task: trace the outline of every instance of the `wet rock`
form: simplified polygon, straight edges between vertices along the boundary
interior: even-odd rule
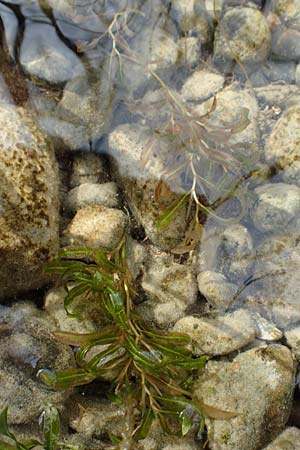
[[[56,341],[50,334],[55,325],[47,314],[38,310],[33,305],[21,303],[11,308],[2,306],[0,312],[0,337],[1,341],[0,362],[1,391],[0,396],[0,411],[9,404],[9,422],[15,424],[27,423],[38,418],[43,407],[47,402],[59,406],[69,396],[70,391],[58,391],[50,390],[37,379],[37,373],[39,369],[49,368],[60,370],[70,367],[74,367],[74,360],[72,352],[69,347]]]
[[[256,336],[259,339],[267,341],[275,341],[280,340],[283,336],[283,335],[282,331],[277,328],[274,323],[268,320],[263,317],[258,313],[252,311],[251,315],[253,322],[255,326]]]
[[[118,192],[116,183],[112,182],[100,184],[88,183],[81,184],[81,185],[70,190],[67,196],[65,206],[69,211],[76,211],[79,209],[89,205],[101,205],[109,207],[116,207],[118,204]]]
[[[156,252],[152,257],[144,270],[141,285],[146,295],[148,300],[139,305],[139,310],[142,316],[149,322],[153,322],[161,327],[170,327],[174,322],[183,317],[187,308],[196,302],[197,298],[197,284],[191,265],[181,265],[174,262],[171,258]]]
[[[215,33],[214,54],[214,59],[219,64],[229,64],[238,58],[239,61],[244,64],[253,64],[260,63],[267,59],[270,47],[270,34],[269,27],[265,18],[261,12],[252,8],[243,7],[229,9],[225,14],[221,20],[221,24],[217,28]]]
[[[300,327],[297,327],[286,330],[284,334],[288,344],[292,350],[298,360],[300,360]]]
[[[199,70],[194,72],[187,80],[184,84],[181,90],[181,97],[186,101],[190,101],[195,102],[207,99],[222,89],[225,80],[223,76],[217,73],[206,71],[208,70]]]
[[[59,208],[58,171],[53,149],[42,133],[35,125],[34,118],[23,109],[3,103],[0,108],[1,139],[0,164],[1,183],[0,190],[0,239],[1,255],[0,259],[1,267],[0,282],[1,288],[0,297],[10,296],[20,292],[41,287],[48,279],[43,271],[45,264],[56,255],[58,247],[58,212]]]
[[[300,12],[299,4],[297,0],[279,0],[274,3],[274,12],[287,23],[291,24],[291,27],[296,29],[300,29],[300,25],[299,10]]]
[[[256,87],[267,85],[275,82],[289,84],[293,84],[297,78],[296,65],[294,62],[285,62],[271,61],[267,61],[267,63],[263,65],[256,71],[250,75],[250,79],[253,86]]]
[[[276,107],[281,109],[285,109],[293,104],[297,104],[299,102],[300,94],[300,86],[292,85],[288,85],[270,85],[258,88],[254,88],[255,95],[259,102],[264,105],[268,105],[271,107]]]
[[[5,38],[8,49],[9,54],[12,60],[15,60],[15,45],[17,37],[19,27],[19,23],[17,18],[11,9],[2,4],[0,6],[0,14],[2,23],[4,28]]]
[[[55,324],[54,329],[58,329],[62,331],[77,333],[91,333],[97,331],[105,322],[103,318],[103,314],[100,310],[99,306],[99,302],[97,298],[89,297],[88,302],[84,296],[78,297],[73,300],[71,309],[74,314],[78,315],[78,318],[68,317],[64,305],[64,299],[66,296],[66,292],[65,288],[61,287],[52,289],[46,293],[44,301],[44,307],[46,311],[53,320]]]
[[[126,259],[128,266],[129,270],[135,280],[140,274],[142,274],[145,268],[145,264],[148,259],[149,254],[148,247],[141,244],[137,241],[129,236],[128,235],[126,243]]]
[[[207,270],[207,271],[200,272],[197,278],[199,290],[206,299],[210,305],[217,309],[226,309],[230,304],[238,290],[238,287],[234,284],[229,282],[223,274],[212,271]]]
[[[180,55],[180,62],[183,66],[188,67],[186,66],[192,67],[197,66],[201,57],[201,45],[199,44],[199,40],[197,37],[191,36],[192,37],[187,37],[181,38],[179,41]]]
[[[280,345],[271,345],[252,349],[240,354],[231,361],[209,361],[203,373],[196,382],[194,388],[194,397],[208,405],[225,411],[236,412],[236,417],[219,420],[207,418],[206,423],[208,431],[209,447],[213,450],[258,450],[268,443],[282,431],[288,419],[291,407],[294,388],[295,362],[289,349]]]
[[[51,84],[63,84],[72,79],[84,73],[84,68],[80,60],[74,52],[72,51],[61,41],[52,25],[44,23],[36,23],[27,20],[25,24],[25,31],[20,51],[20,62],[24,70],[31,76],[45,81]]]
[[[125,214],[120,210],[110,208],[103,206],[96,205],[92,206],[86,206],[78,211],[70,224],[65,231],[63,244],[78,247],[88,247],[95,248],[104,247],[112,249],[117,245],[123,235],[127,220]]]
[[[265,446],[264,450],[300,450],[300,431],[298,428],[294,427],[289,427],[284,430],[279,436],[266,447]]]
[[[145,229],[146,234],[153,243],[160,246],[164,249],[170,249],[176,246],[180,241],[186,227],[185,214],[185,207],[179,208],[177,212],[172,219],[170,225],[163,229],[157,228],[157,222],[165,210],[174,202],[179,200],[180,196],[169,191],[166,192],[160,203],[155,200],[155,193],[161,176],[164,169],[164,159],[170,150],[169,145],[164,141],[156,140],[147,128],[140,125],[133,125],[127,124],[117,127],[109,136],[109,153],[113,156],[119,182],[124,189],[127,198],[131,209],[138,223],[142,225]],[[152,142],[153,148],[157,148],[157,152],[153,158],[146,157]]]
[[[234,312],[219,316],[215,318],[199,318],[191,316],[185,316],[176,323],[173,331],[186,333],[192,338],[192,346],[193,352],[197,355],[205,355],[210,356],[225,355],[241,348],[245,346],[255,338],[255,329],[249,312],[241,309]]]
[[[252,211],[251,216],[254,224],[257,229],[263,232],[270,232],[279,234],[287,232],[297,231],[299,222],[300,208],[300,190],[297,186],[280,183],[273,184],[266,184],[256,188],[254,193],[258,196]]]
[[[300,47],[299,43],[300,35],[300,30],[295,29],[291,28],[286,28],[283,24],[279,24],[274,26],[272,30],[271,53],[273,59],[277,59],[287,61],[299,61],[300,55]]]
[[[298,293],[300,281],[299,271],[300,261],[300,250],[298,244],[298,237],[286,239],[281,236],[273,238],[269,238],[262,242],[257,249],[256,263],[253,277],[254,281],[242,294],[245,301],[252,310],[259,311],[262,316],[274,322],[280,329],[285,330],[300,321],[299,302],[299,298]]]
[[[104,433],[113,433],[117,435],[122,432],[123,419],[125,412],[125,404],[117,404],[105,399],[93,399],[76,396],[70,399],[69,406],[70,412],[71,410],[69,426],[78,433],[83,433],[87,436],[92,437],[90,436],[98,437],[103,436]]]
[[[238,282],[245,279],[250,275],[252,267],[253,267],[255,254],[253,246],[252,238],[247,228],[239,224],[234,224],[226,228],[220,235],[220,241],[217,252],[217,269],[225,275],[232,282]]]
[[[300,120],[300,108],[296,106],[292,106],[291,108],[287,109],[277,122],[273,129],[271,134],[265,145],[265,158],[269,164],[275,164],[280,169],[285,170],[285,180],[298,180],[300,177],[300,170],[298,174],[299,168],[297,162],[299,158],[299,147],[298,143],[300,138],[299,126]]]
[[[85,183],[102,183],[107,181],[107,170],[101,157],[91,152],[86,153],[76,153],[73,160],[72,171],[70,179],[70,186],[73,188]]]

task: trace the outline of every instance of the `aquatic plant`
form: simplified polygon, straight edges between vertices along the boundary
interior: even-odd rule
[[[30,450],[42,446],[44,450],[56,450],[59,448],[69,448],[69,450],[77,450],[73,447],[69,446],[65,446],[62,444],[58,444],[58,442],[60,431],[60,421],[59,414],[56,408],[51,405],[47,405],[43,411],[41,417],[41,423],[43,438],[43,442],[33,439],[19,441],[15,435],[9,430],[8,423],[8,407],[4,408],[0,415],[0,450]]]
[[[203,368],[206,360],[204,356],[195,358],[187,346],[190,340],[188,336],[178,333],[166,332],[149,327],[135,311],[134,304],[136,294],[126,260],[124,238],[115,250],[76,249],[66,248],[61,250],[59,258],[48,265],[47,272],[59,275],[64,283],[67,291],[64,303],[67,314],[71,317],[77,316],[72,310],[72,304],[79,295],[89,301],[90,296],[97,297],[99,308],[109,323],[95,333],[81,334],[59,331],[53,333],[57,339],[76,348],[75,354],[77,367],[55,372],[47,369],[39,371],[39,379],[52,388],[63,389],[87,384],[97,379],[111,380],[111,398],[127,405],[124,430],[120,436],[111,436],[113,448],[120,448],[121,443],[135,442],[146,437],[154,418],[158,419],[161,426],[165,432],[186,434],[194,424],[196,416],[198,432],[204,428],[204,417],[206,406],[193,400],[189,387],[194,371]]]

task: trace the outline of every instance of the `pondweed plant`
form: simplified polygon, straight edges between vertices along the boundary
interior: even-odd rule
[[[77,367],[56,372],[46,369],[39,371],[39,379],[52,388],[64,389],[87,384],[97,379],[111,380],[111,398],[126,405],[123,433],[119,436],[111,435],[112,449],[134,448],[134,442],[144,438],[148,435],[152,421],[156,418],[165,432],[186,435],[192,426],[198,428],[198,434],[203,430],[206,410],[210,414],[213,409],[193,400],[189,387],[195,371],[204,367],[206,360],[204,356],[195,358],[187,346],[190,340],[188,336],[179,333],[165,332],[148,326],[136,312],[134,306],[136,294],[126,262],[124,238],[114,251],[103,249],[76,249],[66,248],[61,250],[59,258],[48,265],[47,272],[59,275],[65,284],[67,292],[64,303],[68,315],[73,318],[72,303],[77,297],[82,296],[88,303],[90,296],[97,297],[100,310],[109,323],[97,332],[86,334],[80,334],[58,331],[53,334],[61,341],[74,347]]]
[[[68,446],[59,443],[60,427],[60,421],[59,414],[56,408],[51,405],[47,405],[41,415],[41,425],[43,437],[43,442],[34,439],[19,441],[15,435],[9,430],[8,423],[8,410],[7,406],[0,414],[0,450],[29,450],[42,447],[45,450],[55,450],[62,449],[77,450],[76,447]]]

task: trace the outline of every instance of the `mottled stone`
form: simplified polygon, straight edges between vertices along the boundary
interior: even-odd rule
[[[0,282],[1,288],[0,297],[13,295],[20,292],[41,287],[48,279],[43,270],[47,262],[55,256],[58,248],[58,227],[59,211],[58,170],[52,147],[35,124],[34,117],[30,116],[25,110],[3,103],[0,107],[1,138],[0,143],[0,173],[1,177],[0,194],[0,261],[1,267]]]
[[[109,207],[116,207],[118,204],[118,191],[116,183],[112,182],[108,182],[103,184],[87,183],[81,184],[81,185],[70,190],[68,194],[64,205],[67,210],[74,211],[89,205],[101,205]]]
[[[206,70],[197,70],[199,71],[194,71],[192,75],[186,80],[181,90],[181,97],[186,101],[190,101],[195,102],[206,99],[213,95],[217,92],[222,89],[225,80],[223,75],[214,72],[210,72]]]
[[[223,274],[212,271],[207,270],[207,271],[200,272],[197,278],[199,290],[209,303],[212,306],[217,309],[225,309],[233,301],[234,297],[238,290],[238,287],[234,284],[229,282]]]
[[[192,340],[192,350],[197,355],[205,355],[210,356],[225,355],[243,347],[255,339],[255,328],[251,318],[251,314],[245,310],[237,310],[237,311],[213,318],[199,318],[191,316],[185,316],[176,323],[174,327],[174,331],[188,334]]]
[[[64,232],[64,244],[79,247],[84,246],[94,248],[104,247],[107,248],[114,248],[118,243],[123,235],[127,220],[126,219],[126,215],[120,210],[97,205],[87,206],[78,211],[70,224]]]
[[[300,431],[298,428],[294,427],[288,427],[266,447],[265,446],[264,450],[300,450]]]
[[[16,424],[27,423],[33,420],[37,420],[43,406],[47,403],[60,406],[70,393],[70,389],[60,391],[50,390],[37,379],[38,370],[50,367],[55,370],[60,370],[74,367],[74,357],[70,348],[54,339],[50,333],[56,327],[49,315],[28,304],[21,303],[11,308],[1,306],[0,311],[0,338],[1,342],[0,359],[0,376],[1,380],[0,393],[0,410],[2,411],[5,406],[9,405],[9,422]]]
[[[211,450],[259,450],[277,436],[284,428],[290,413],[294,388],[295,362],[289,349],[281,345],[270,345],[252,349],[240,354],[230,361],[225,359],[218,361],[209,361],[206,367],[196,382],[194,388],[194,394],[195,398],[214,408],[233,413],[231,418],[223,419],[206,418],[209,446]]]

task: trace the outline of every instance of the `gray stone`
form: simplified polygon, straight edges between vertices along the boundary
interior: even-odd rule
[[[233,413],[231,418],[229,417],[222,419],[222,413],[216,413],[217,418],[207,417],[206,424],[208,431],[208,438],[210,450],[259,450],[277,436],[284,428],[290,413],[294,389],[295,362],[289,349],[281,345],[270,345],[252,349],[240,354],[231,361],[224,360],[216,361],[209,361],[206,367],[196,382],[194,388],[194,395],[196,399],[214,408]],[[214,409],[211,416],[214,416]]]
[[[186,207],[184,206],[178,209],[171,222],[166,228],[160,230],[157,226],[157,222],[165,210],[174,202],[179,200],[180,196],[170,191],[166,192],[160,204],[155,200],[155,192],[164,169],[164,162],[170,150],[170,146],[164,141],[153,136],[148,128],[138,125],[127,124],[117,127],[109,136],[109,152],[114,159],[114,163],[116,167],[116,174],[120,183],[124,190],[131,209],[136,219],[145,229],[146,234],[153,243],[160,246],[164,249],[170,249],[176,246],[180,241],[186,227]],[[151,144],[159,149],[154,158],[147,157]]]
[[[109,207],[116,207],[118,204],[118,191],[116,183],[112,182],[102,184],[86,183],[81,185],[70,190],[67,196],[65,204],[65,208],[70,211],[76,211],[79,209],[89,205],[101,205]]]
[[[242,309],[234,312],[219,316],[215,318],[199,318],[191,316],[185,316],[177,322],[174,327],[174,331],[188,334],[192,340],[192,351],[197,355],[205,355],[210,356],[225,355],[243,347],[255,339],[255,328],[251,318],[251,314],[247,311]]]
[[[288,330],[286,330],[284,334],[288,344],[292,350],[298,360],[300,360],[300,328],[299,326]]]
[[[266,447],[265,446],[264,450],[300,450],[300,431],[298,428],[294,427],[288,427]]]
[[[294,62],[268,61],[257,70],[250,75],[250,79],[253,86],[255,87],[267,85],[271,83],[279,83],[290,84],[294,83],[297,78],[296,65]]]
[[[70,186],[73,188],[85,183],[102,183],[107,181],[107,171],[104,165],[102,158],[98,155],[91,152],[86,153],[76,153],[74,156],[70,181]]]
[[[207,270],[207,271],[200,272],[197,278],[199,290],[206,299],[210,305],[217,309],[226,309],[230,304],[238,290],[238,287],[234,284],[229,282],[223,274],[212,271]]]
[[[286,28],[283,24],[279,23],[278,25],[273,26],[272,31],[271,50],[271,54],[273,59],[277,59],[285,61],[299,61],[300,55],[300,47],[299,43],[300,35],[300,30],[295,29],[291,28]]]
[[[300,121],[300,110],[299,106],[292,106],[284,112],[284,113],[277,122],[273,129],[271,134],[265,145],[265,158],[269,164],[275,164],[280,169],[285,171],[285,180],[297,180],[300,176],[299,168],[297,162],[299,158],[299,145],[298,145],[300,137],[299,125]]]
[[[53,149],[35,123],[34,117],[23,109],[2,103],[0,109],[0,124],[2,129],[0,147],[0,172],[1,176],[0,195],[0,241],[1,253],[0,262],[2,267],[0,277],[1,292],[0,297],[13,295],[20,292],[41,287],[48,279],[43,270],[47,262],[55,256],[58,249],[59,194],[58,185],[58,170]]]
[[[221,24],[217,28],[215,33],[214,56],[215,61],[221,64],[227,63],[231,63],[238,58],[239,61],[244,64],[253,64],[260,63],[267,59],[270,47],[270,34],[269,27],[265,18],[261,12],[255,9],[246,7],[229,9],[225,14],[221,20]]]
[[[181,96],[183,100],[195,102],[207,99],[222,89],[225,80],[223,75],[205,70],[197,70],[186,80],[181,90]]]
[[[270,183],[257,187],[254,193],[258,196],[252,211],[251,216],[254,224],[257,229],[263,232],[270,232],[280,234],[287,232],[293,232],[297,231],[300,217],[300,189],[296,186],[283,183]]]
[[[123,235],[127,220],[126,215],[120,210],[98,205],[94,205],[92,206],[87,206],[79,210],[64,233],[64,237],[63,244],[75,247],[87,247],[96,248],[103,247],[113,249],[118,243]]]
[[[64,287],[54,288],[46,293],[44,301],[44,307],[56,326],[53,326],[53,330],[56,328],[62,331],[77,333],[91,333],[97,331],[105,322],[102,312],[99,307],[99,302],[98,298],[89,297],[88,302],[85,296],[81,296],[74,299],[71,307],[72,313],[78,315],[78,318],[69,317],[64,307],[64,300],[66,296],[66,291]]]
[[[45,23],[40,23],[32,22],[27,20],[25,24],[25,31],[20,52],[20,62],[23,69],[33,77],[49,82],[51,84],[63,84],[72,79],[84,73],[84,68],[80,60],[73,51],[72,51],[61,41],[52,25]]]
[[[187,308],[195,303],[197,299],[197,286],[196,279],[193,272],[193,268],[189,265],[182,265],[174,262],[173,259],[165,254],[159,254],[162,252],[152,250],[152,256],[149,260],[144,270],[144,274],[142,278],[141,285],[148,299],[140,304],[138,308],[144,319],[161,327],[168,328],[184,315]]]
[[[37,370],[48,368],[59,370],[74,367],[74,358],[71,349],[53,338],[50,333],[55,326],[49,315],[28,304],[20,303],[11,308],[2,306],[0,310],[0,333],[1,343],[0,358],[1,362],[0,367],[1,386],[0,399],[0,410],[2,411],[5,406],[9,405],[9,422],[15,424],[27,423],[38,418],[42,408],[47,402],[59,407],[70,394],[70,390],[51,391],[37,379]]]

